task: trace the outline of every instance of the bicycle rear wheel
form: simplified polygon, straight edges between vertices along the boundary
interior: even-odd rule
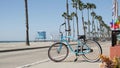
[[[60,62],[64,60],[68,55],[69,51],[67,45],[66,45],[63,43],[61,43],[59,42],[54,44],[49,48],[48,52],[48,56],[52,61],[56,62]]]
[[[83,58],[87,60],[85,61],[91,62],[95,62],[99,61],[100,57],[100,56],[102,53],[102,49],[99,43],[93,40],[86,40],[85,45],[83,47]],[[86,53],[85,55],[84,50],[86,49],[87,51],[89,49],[89,53]],[[87,48],[88,48],[88,49],[87,49]]]

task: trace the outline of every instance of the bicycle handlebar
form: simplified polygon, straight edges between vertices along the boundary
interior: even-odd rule
[[[64,23],[60,25],[59,29],[59,33],[62,33],[61,28],[61,26],[66,25],[66,23]]]
[[[60,25],[59,32],[62,33],[61,30],[61,26],[65,25],[65,31],[71,31],[71,29],[67,30],[66,27],[66,23],[64,23]]]

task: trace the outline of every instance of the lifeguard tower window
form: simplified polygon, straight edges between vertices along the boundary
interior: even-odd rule
[[[117,35],[120,34],[120,30],[113,30],[112,33],[112,46],[115,46],[117,42]]]

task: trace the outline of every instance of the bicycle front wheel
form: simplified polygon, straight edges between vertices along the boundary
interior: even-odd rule
[[[83,47],[83,58],[87,60],[85,61],[91,62],[95,62],[99,61],[100,57],[100,56],[102,53],[102,49],[99,43],[93,40],[86,40],[85,45]],[[85,54],[84,51],[84,49],[89,50],[89,52]]]
[[[53,44],[49,49],[48,52],[48,56],[52,61],[56,62],[60,62],[64,60],[68,55],[69,51],[67,45],[63,43],[58,42],[58,43]]]

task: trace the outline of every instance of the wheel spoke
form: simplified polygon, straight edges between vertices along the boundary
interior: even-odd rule
[[[59,62],[63,60],[68,56],[68,51],[69,53],[67,46],[65,44],[61,43],[56,43],[54,44],[49,48],[48,52],[48,56],[52,61]]]
[[[85,47],[87,50],[87,47],[89,51],[90,50],[89,52],[84,54],[83,56],[86,60],[90,62],[94,62],[99,60],[99,56],[102,54],[102,50],[100,45],[98,45],[100,44],[96,42],[91,40],[87,40],[85,46],[83,46],[83,50]],[[84,50],[83,51],[84,53]]]

